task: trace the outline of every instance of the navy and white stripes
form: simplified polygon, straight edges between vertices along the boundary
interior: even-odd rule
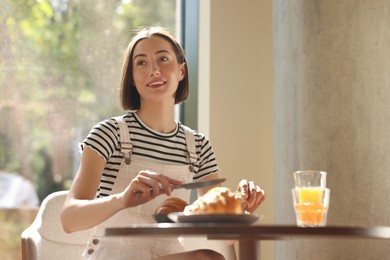
[[[155,131],[146,126],[134,112],[129,112],[125,117],[133,147],[132,158],[164,165],[189,165],[187,148],[185,134],[184,130],[180,122],[174,132],[167,134],[162,134]],[[99,197],[108,195],[104,190],[110,190],[118,173],[123,156],[120,152],[119,145],[119,127],[116,121],[112,118],[100,122],[94,126],[87,137],[81,145],[83,147],[88,146],[97,152],[106,162],[98,194]],[[205,136],[195,131],[192,131],[195,137],[196,149],[199,159],[194,166],[194,180],[212,173],[218,172],[219,170],[210,142]]]

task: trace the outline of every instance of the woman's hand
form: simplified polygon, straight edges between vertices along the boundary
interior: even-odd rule
[[[263,190],[252,181],[249,181],[245,179],[242,179],[238,184],[236,192],[239,192],[244,203],[244,210],[249,212],[252,213],[262,204],[265,199],[265,194],[264,190]]]
[[[121,195],[123,203],[124,208],[133,207],[147,202],[162,194],[166,194],[170,197],[172,190],[172,185],[178,185],[182,183],[181,181],[170,178],[159,173],[154,172],[146,170],[141,170],[122,193]]]

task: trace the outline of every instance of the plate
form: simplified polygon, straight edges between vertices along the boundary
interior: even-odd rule
[[[255,222],[258,218],[258,216],[254,214],[194,214],[185,214],[181,212],[173,213],[168,214],[168,218],[177,223],[242,223],[249,224]]]
[[[174,223],[169,217],[168,219],[168,214],[154,214],[153,217],[154,218],[156,222],[161,223]]]

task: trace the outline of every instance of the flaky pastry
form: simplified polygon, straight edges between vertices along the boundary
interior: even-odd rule
[[[155,214],[167,214],[175,212],[183,212],[185,207],[189,204],[185,201],[177,197],[168,197],[168,198],[164,200],[160,206],[155,209]]]
[[[215,187],[210,189],[207,193],[200,197],[190,205],[186,206],[184,210],[184,214],[193,213],[204,213],[221,214],[225,213],[236,214],[242,214],[243,212],[241,204],[241,200],[237,199],[234,193],[230,191],[230,189],[226,187]]]

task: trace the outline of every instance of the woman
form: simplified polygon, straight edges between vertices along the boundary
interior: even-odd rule
[[[222,255],[211,250],[201,250],[183,253],[181,245],[177,239],[143,238],[112,238],[104,237],[104,227],[127,225],[134,223],[153,223],[152,215],[156,207],[168,196],[174,195],[188,201],[191,194],[186,190],[171,190],[171,185],[200,179],[205,180],[218,178],[219,171],[212,148],[206,137],[174,120],[174,105],[186,100],[189,90],[186,60],[182,48],[170,33],[161,27],[152,27],[140,31],[129,44],[123,61],[121,87],[121,101],[123,109],[131,111],[123,116],[105,120],[96,125],[82,144],[82,154],[80,166],[63,207],[61,218],[65,232],[72,232],[96,227],[83,255],[85,259],[112,259],[114,255],[121,259],[196,259],[221,259]],[[246,210],[252,212],[265,200],[264,192],[252,182],[242,179],[237,188],[242,194],[247,206]],[[198,189],[198,195],[203,195],[209,188]]]

